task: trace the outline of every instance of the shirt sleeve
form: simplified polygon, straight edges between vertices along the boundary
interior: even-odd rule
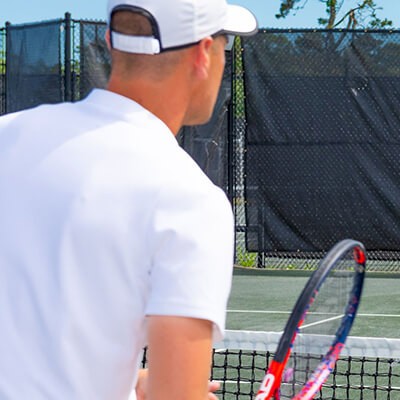
[[[146,315],[165,315],[189,317],[210,320],[214,325],[213,340],[221,340],[225,328],[226,308],[231,286],[234,242],[234,225],[231,207],[224,193],[219,189],[207,181],[207,185],[179,184],[164,191],[155,208],[149,240],[152,244],[151,291],[146,311]]]

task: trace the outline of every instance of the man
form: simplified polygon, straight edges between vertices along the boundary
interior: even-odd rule
[[[224,50],[228,34],[253,34],[258,26],[253,15],[241,7],[228,6],[224,0],[109,0],[109,29],[107,37],[112,55],[112,69],[108,90],[95,90],[80,103],[44,106],[0,118],[0,355],[0,399],[127,399],[137,381],[140,355],[144,345],[149,345],[149,369],[137,386],[139,395],[150,400],[161,398],[203,400],[212,395],[208,391],[212,339],[221,337],[224,329],[226,304],[230,288],[233,248],[233,222],[229,203],[221,190],[214,186],[173,138],[183,125],[202,124],[210,118],[216,99],[224,67]]]

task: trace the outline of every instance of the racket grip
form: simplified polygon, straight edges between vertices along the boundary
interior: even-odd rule
[[[281,378],[285,364],[286,363],[281,363],[273,360],[260,386],[260,388],[254,400],[268,400],[274,398],[275,400],[279,400],[280,396],[279,394],[279,390]]]
[[[259,390],[255,398],[255,400],[267,400],[271,398],[273,394],[273,389],[275,385],[275,381],[276,379],[274,375],[269,373],[267,374],[266,374],[263,380]]]

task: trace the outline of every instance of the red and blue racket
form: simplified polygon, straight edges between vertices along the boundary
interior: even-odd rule
[[[340,242],[333,247],[322,260],[308,281],[297,301],[286,325],[274,357],[270,364],[255,400],[282,399],[307,400],[314,397],[333,370],[354,321],[361,297],[365,272],[366,252],[362,243],[348,239]]]

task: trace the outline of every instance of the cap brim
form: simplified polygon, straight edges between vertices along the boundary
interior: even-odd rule
[[[258,29],[258,23],[256,17],[247,9],[243,7],[236,5],[228,5],[228,14],[226,22],[224,25],[223,31],[228,34],[243,36],[248,36],[257,33]]]

